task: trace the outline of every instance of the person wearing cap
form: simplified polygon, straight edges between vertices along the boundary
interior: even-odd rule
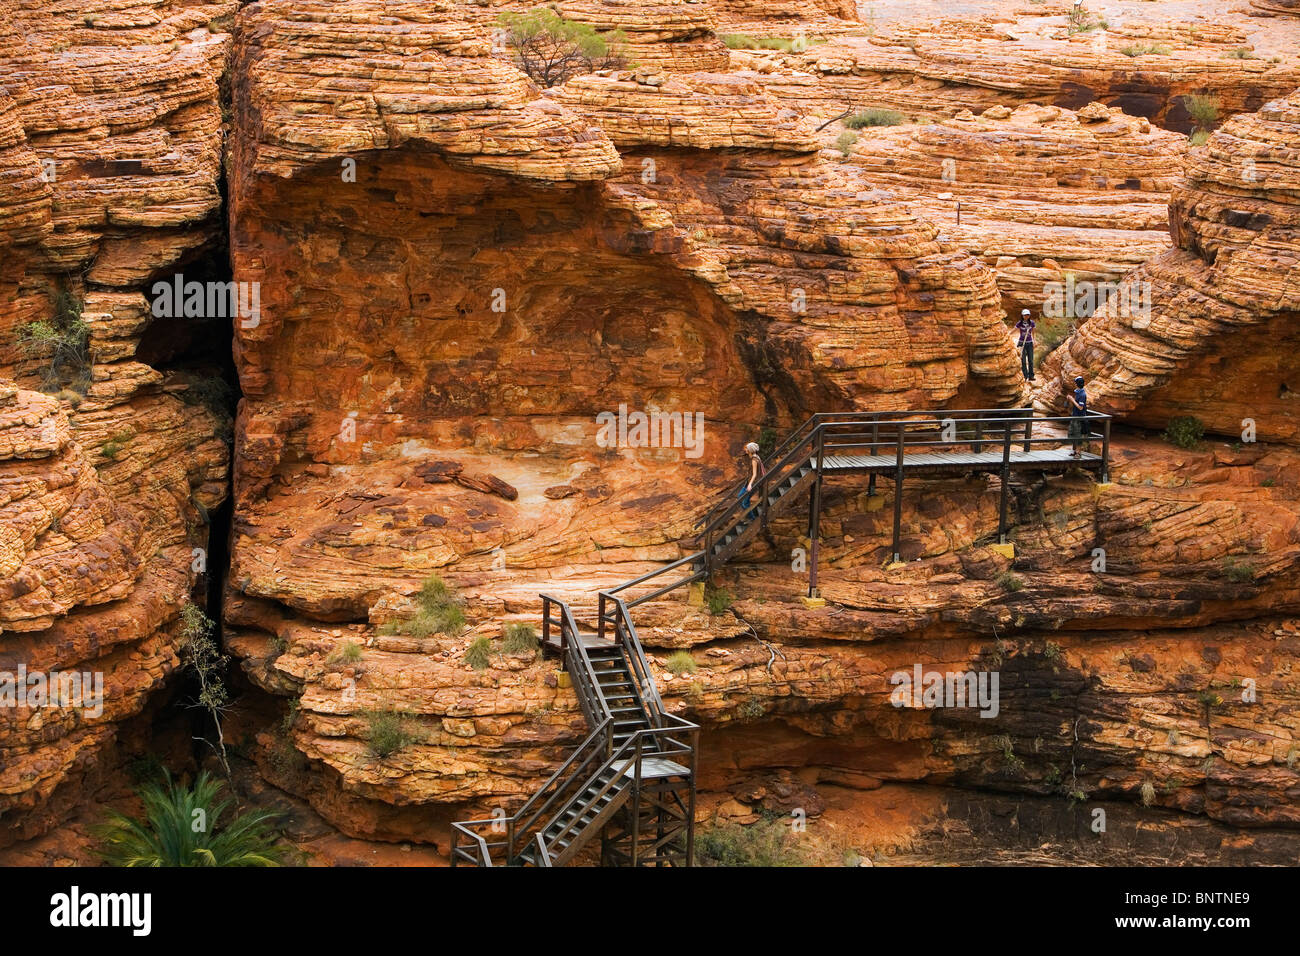
[[[1036,325],[1028,309],[1022,309],[1020,320],[1016,323],[1015,327],[1019,333],[1018,348],[1020,352],[1022,373],[1028,381],[1035,381],[1034,364],[1034,332]]]
[[[1073,391],[1066,394],[1066,398],[1071,418],[1069,429],[1069,436],[1072,441],[1073,449],[1071,457],[1077,459],[1082,457],[1080,450],[1083,438],[1087,434],[1086,421],[1088,399],[1084,385],[1085,381],[1083,376],[1077,376],[1074,381],[1075,387]]]
[[[742,501],[742,507],[748,509],[751,503],[751,492],[762,477],[767,473],[761,457],[759,444],[751,441],[744,446],[744,450],[749,459],[750,467],[750,476],[747,483],[739,492],[738,496]]]

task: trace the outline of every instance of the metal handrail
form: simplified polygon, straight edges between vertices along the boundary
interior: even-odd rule
[[[550,604],[556,604],[560,609],[560,643],[567,671],[573,680],[580,707],[590,726],[595,727],[607,720],[612,720],[612,714],[606,701],[598,689],[598,681],[582,640],[580,631],[568,604],[552,596],[543,594],[544,639],[549,638]]]
[[[552,835],[549,844],[553,846],[573,831],[588,809],[597,803],[619,783],[629,770],[633,771],[633,786],[639,788],[641,780],[641,762],[646,753],[646,742],[657,744],[653,752],[656,757],[683,756],[691,759],[690,772],[694,775],[696,746],[692,743],[684,743],[668,735],[669,727],[641,729],[628,737],[601,767],[580,785],[574,795],[538,832],[538,847],[547,858],[547,865],[554,865],[549,859],[549,846],[543,835],[555,823],[569,816],[559,831]],[[582,801],[578,799],[589,790],[602,775],[612,769],[616,772],[595,792]],[[672,717],[680,726],[698,733],[699,726],[680,718]],[[572,843],[556,856],[556,861],[562,861],[564,854],[575,847]],[[673,746],[664,748],[657,739],[661,737]],[[630,756],[623,756],[632,747],[636,752]]]
[[[707,526],[697,534],[697,541],[704,540],[705,565],[709,565],[713,543],[716,537],[722,537],[741,522],[729,520],[739,511],[746,516],[752,511],[765,520],[770,507],[767,490],[775,481],[784,481],[789,472],[788,465],[796,459],[802,468],[804,459],[800,452],[815,441],[819,433],[825,438],[852,438],[859,433],[836,434],[831,430],[862,423],[871,423],[873,440],[869,442],[832,442],[826,447],[835,448],[896,447],[899,432],[904,438],[903,447],[932,447],[937,445],[974,444],[979,442],[986,426],[1004,426],[988,428],[993,434],[1024,426],[1029,433],[1034,423],[1068,423],[1078,418],[1101,420],[1104,424],[1103,433],[1088,432],[1077,438],[1050,436],[1024,439],[1024,444],[1060,444],[1075,441],[1101,440],[1104,444],[1104,452],[1108,453],[1110,416],[1090,410],[1082,416],[1034,416],[1032,408],[1015,409],[948,409],[906,412],[907,418],[897,418],[898,412],[850,413],[847,421],[831,421],[827,415],[815,415],[795,434],[812,425],[812,430],[791,448],[778,463],[769,468],[750,492],[750,506],[745,506],[738,493],[749,482],[743,481],[706,514]],[[974,441],[958,432],[953,441],[906,440],[907,432],[940,430],[946,421],[977,423]],[[887,442],[879,441],[879,430],[892,428],[896,439]],[[712,534],[725,526],[727,530],[718,535]]]
[[[603,637],[605,624],[609,623],[613,628],[613,638],[623,649],[634,679],[634,687],[641,705],[646,712],[652,726],[661,726],[664,706],[638,636],[627,604],[620,598],[609,592],[601,592],[598,596],[599,635]],[[612,611],[606,612],[606,602],[612,603]]]
[[[548,792],[563,778],[571,777],[590,761],[591,756],[603,752],[606,756],[612,749],[612,717],[600,724],[551,775],[541,787],[510,816],[455,822],[451,824],[453,833],[452,848],[453,863],[457,856],[457,833],[480,843],[480,854],[486,854],[487,865],[492,865],[490,849],[504,847],[506,851],[506,865],[514,865],[522,849],[516,852],[515,843],[526,837],[534,822],[545,813],[564,791],[564,787],[558,787],[547,797]],[[506,840],[488,843],[471,828],[478,827],[499,828],[504,823],[506,830]],[[520,823],[533,805],[545,796],[545,800],[521,827]],[[473,863],[473,857],[460,850],[460,858]],[[592,749],[592,744],[599,741],[601,745],[599,749]]]
[[[455,866],[458,859],[462,859],[470,863],[486,867],[493,867],[489,846],[483,837],[467,828],[466,824],[453,821],[450,855],[451,866]],[[458,835],[464,835],[479,851],[477,860],[467,849],[458,846]],[[476,823],[480,821],[469,821],[469,823]]]

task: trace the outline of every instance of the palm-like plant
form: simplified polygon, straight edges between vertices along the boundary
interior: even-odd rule
[[[106,823],[95,829],[102,843],[98,854],[111,865],[131,867],[188,866],[278,866],[284,864],[285,850],[277,844],[277,835],[269,823],[279,815],[269,811],[254,811],[236,815],[227,825],[220,822],[223,815],[235,802],[229,798],[216,802],[224,784],[205,771],[200,773],[192,788],[172,781],[169,773],[164,782],[144,785],[138,792],[145,809],[143,821],[111,809]]]

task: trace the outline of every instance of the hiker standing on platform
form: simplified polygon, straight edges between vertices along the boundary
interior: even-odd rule
[[[1018,347],[1020,352],[1022,373],[1026,379],[1031,382],[1035,381],[1034,362],[1034,331],[1036,326],[1029,309],[1022,309],[1020,320],[1016,323],[1015,328],[1019,332]]]
[[[1083,438],[1087,433],[1087,425],[1086,420],[1088,399],[1084,385],[1085,381],[1083,376],[1078,376],[1074,380],[1076,388],[1072,392],[1065,394],[1071,418],[1069,429],[1069,435],[1074,449],[1070,457],[1077,459],[1082,457],[1080,450]]]
[[[753,441],[746,444],[744,449],[749,458],[750,466],[750,476],[746,485],[739,493],[744,508],[749,508],[751,503],[751,492],[765,474],[766,470],[761,457],[759,445]],[[750,515],[746,514],[746,518]]]

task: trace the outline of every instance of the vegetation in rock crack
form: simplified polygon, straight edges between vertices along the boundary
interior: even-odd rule
[[[880,108],[867,108],[854,113],[844,120],[844,125],[853,130],[871,127],[882,127],[904,125],[908,120],[901,112]]]
[[[727,590],[711,587],[706,587],[705,600],[707,608],[712,615],[721,615],[729,609],[733,600],[732,596]]]
[[[60,284],[54,301],[54,313],[51,319],[34,321],[20,327],[17,334],[18,343],[25,356],[31,359],[43,359],[45,363],[41,370],[43,388],[54,392],[65,388],[83,394],[90,383],[89,326],[82,317],[83,304],[64,281]]]
[[[203,738],[216,751],[228,778],[230,771],[221,720],[230,698],[225,683],[225,674],[229,658],[221,653],[217,640],[215,624],[196,603],[189,602],[181,609],[180,654],[182,665],[198,683],[199,693],[193,705],[207,711],[216,735],[215,743]]]
[[[848,157],[851,151],[852,146],[857,142],[859,135],[855,132],[849,130],[845,130],[839,134],[835,142],[834,146],[844,157]]]
[[[621,31],[599,32],[589,25],[565,18],[555,11],[547,8],[537,8],[524,13],[502,13],[498,21],[504,32],[505,43],[513,50],[517,64],[539,86],[547,88],[562,84],[574,76],[606,69],[618,69],[627,65],[627,59],[621,52],[624,36]]]
[[[536,631],[532,625],[521,623],[511,623],[506,627],[502,644],[502,650],[506,653],[523,653],[536,651],[540,647]]]
[[[1220,120],[1221,104],[1218,98],[1212,95],[1188,94],[1181,97],[1183,106],[1200,131],[1208,134]]]
[[[419,638],[429,637],[436,634],[455,635],[464,627],[466,621],[461,600],[454,590],[435,574],[426,578],[414,599],[416,610],[410,617],[385,624],[379,631],[383,634],[398,634]]]
[[[722,41],[729,49],[746,50],[770,50],[799,53],[805,51],[812,45],[827,42],[823,39],[798,36],[793,38],[765,37],[758,38],[742,33],[729,33],[720,35]]]
[[[1154,804],[1156,796],[1155,785],[1148,780],[1143,782],[1140,788],[1140,797],[1142,805],[1148,807]]]
[[[1023,581],[1017,576],[1010,571],[1005,571],[997,577],[997,584],[1005,590],[1009,592],[1016,592],[1021,590],[1024,586]]]
[[[1170,420],[1163,435],[1164,440],[1180,448],[1189,450],[1194,449],[1199,445],[1204,436],[1205,430],[1203,423],[1194,416],[1180,416]]]
[[[698,665],[690,653],[684,650],[680,650],[673,653],[666,659],[665,666],[668,671],[675,675],[680,675],[686,673],[695,673],[698,669]]]
[[[365,713],[367,746],[372,754],[381,759],[385,758],[418,741],[418,736],[410,729],[406,716],[394,710],[373,710]]]
[[[1167,56],[1171,54],[1171,50],[1168,46],[1160,44],[1134,44],[1119,48],[1119,52],[1123,55],[1130,57],[1136,57],[1150,55],[1154,55]]]
[[[220,797],[225,785],[204,770],[190,787],[172,780],[168,773],[162,782],[145,784],[137,793],[145,808],[142,819],[111,809],[105,822],[92,830],[100,842],[98,853],[109,865],[128,867],[193,867],[198,866],[263,867],[283,865],[286,853],[272,824],[279,814],[263,810],[233,813],[234,799]]]
[[[1239,562],[1229,557],[1223,561],[1223,575],[1232,583],[1248,583],[1253,582],[1255,575],[1255,570],[1249,563]]]
[[[742,721],[750,721],[759,719],[766,714],[766,709],[762,702],[752,696],[739,704],[736,709],[736,717]]]
[[[327,663],[333,664],[344,663],[356,663],[362,659],[363,653],[361,646],[353,640],[344,640],[327,658]]]
[[[484,670],[490,665],[491,645],[490,640],[485,636],[480,636],[471,642],[464,655],[463,660],[466,665],[476,670]]]

